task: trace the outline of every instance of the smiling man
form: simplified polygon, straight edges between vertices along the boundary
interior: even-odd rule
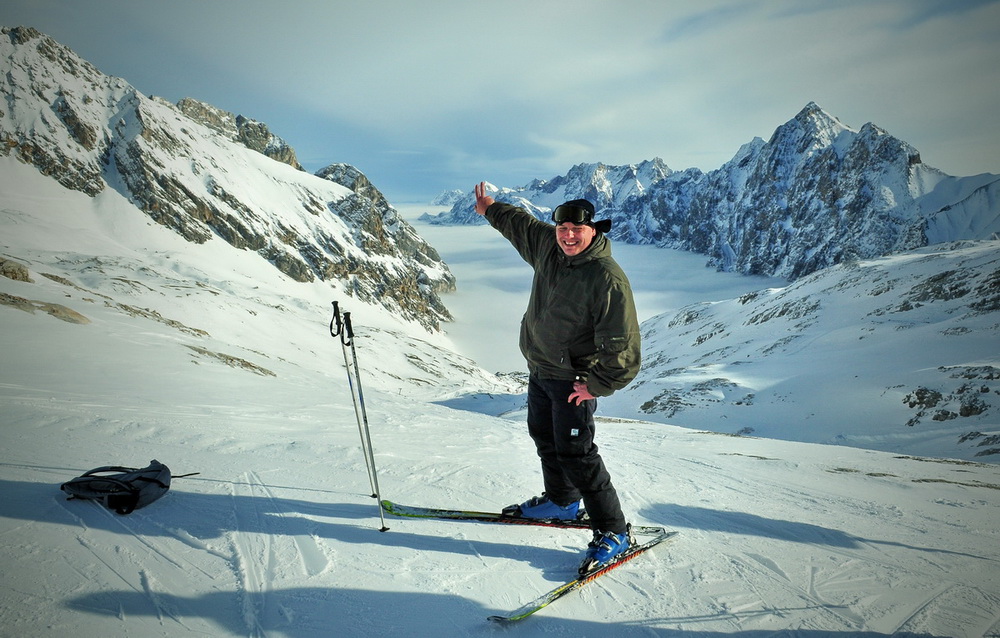
[[[591,202],[581,199],[565,202],[552,212],[554,227],[533,217],[524,209],[493,200],[482,182],[475,187],[476,211],[505,237],[535,271],[527,310],[521,324],[520,347],[529,369],[527,423],[541,462],[544,494],[504,509],[507,514],[521,517],[575,519],[583,516],[582,502],[595,535],[579,568],[582,575],[625,551],[633,540],[610,476],[594,442],[596,399],[622,389],[635,378],[640,366],[640,340],[637,318],[629,281],[611,254],[610,220],[594,221],[595,209]]]
[[[575,223],[571,221],[567,221],[556,225],[556,234],[557,240],[564,253],[568,256],[574,256],[580,254],[589,247],[596,235],[596,230],[593,225],[582,223]],[[566,206],[573,206],[572,202],[562,206],[560,210],[565,211]]]

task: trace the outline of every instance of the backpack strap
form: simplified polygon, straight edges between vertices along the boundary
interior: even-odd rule
[[[140,469],[121,466],[103,466],[86,472],[80,476],[85,477],[92,476],[99,473],[110,472],[127,473],[139,471]]]

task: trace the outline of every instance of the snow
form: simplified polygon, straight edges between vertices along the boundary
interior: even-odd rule
[[[330,302],[337,298],[352,314],[381,493],[403,504],[494,509],[538,492],[539,475],[516,383],[493,377],[472,364],[490,350],[511,351],[528,281],[512,250],[486,228],[418,228],[454,267],[460,291],[446,298],[459,320],[447,336],[434,335],[323,285],[292,282],[255,255],[214,240],[198,246],[149,221],[112,192],[93,199],[68,191],[10,158],[0,158],[0,255],[27,265],[32,283],[0,278],[0,294],[71,308],[90,321],[81,325],[1,304],[0,449],[0,566],[0,634],[7,636],[494,636],[570,636],[873,635],[994,636],[1000,634],[1000,468],[989,464],[828,445],[718,434],[602,414],[597,439],[632,521],[678,529],[679,537],[505,631],[486,623],[485,616],[513,610],[572,575],[588,537],[579,531],[388,519],[389,531],[380,533],[339,343],[329,336]],[[776,285],[701,268],[704,258],[641,247],[619,251],[645,317]],[[143,466],[155,457],[182,475],[162,500],[124,517],[87,502],[66,501],[57,485],[94,467],[111,464]],[[516,361],[497,355],[487,369],[515,370]],[[762,387],[776,380],[760,377],[739,382]],[[670,279],[655,266],[658,257],[670,263]]]

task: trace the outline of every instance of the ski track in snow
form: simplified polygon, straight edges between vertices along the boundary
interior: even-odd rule
[[[850,632],[889,632],[919,631],[943,617],[976,619],[981,632],[972,635],[988,635],[997,622],[998,595],[976,587],[954,582],[922,583],[911,559],[903,559],[893,548],[920,553],[920,561],[941,572],[948,572],[948,565],[932,557],[963,554],[837,533],[833,529],[785,521],[767,522],[764,517],[733,516],[734,524],[721,526],[714,524],[728,516],[723,512],[702,512],[692,507],[698,518],[683,515],[684,507],[666,511],[683,528],[690,528],[703,539],[716,530],[729,538],[713,538],[726,569],[731,575],[712,597],[718,609],[733,613],[734,627],[744,615],[770,614],[780,618],[787,615],[788,599],[798,601],[804,609],[814,609],[821,621],[808,620],[812,628]],[[899,510],[867,500],[864,491],[857,495],[821,494],[814,483],[803,489],[768,472],[755,471],[751,464],[734,473],[732,465],[681,456],[675,459],[675,477],[693,477],[682,481],[704,502],[731,502],[734,498],[721,492],[734,492],[766,509],[768,503],[798,503],[803,508],[799,518],[808,518],[808,509],[833,507],[850,515],[871,516],[874,520],[899,519]],[[788,566],[782,552],[748,551],[741,535],[749,526],[765,525],[759,533],[813,547],[812,563],[804,574],[796,553]],[[891,592],[896,583],[921,584],[897,599],[890,596],[870,607],[874,620],[855,610],[867,601],[843,596],[859,583],[859,579],[874,585],[884,584]],[[757,457],[751,454],[749,463],[797,466],[774,457]],[[692,582],[700,582],[709,576],[693,567]],[[744,592],[738,594],[726,585],[730,582],[740,583]],[[651,466],[629,459],[629,463],[645,470]],[[737,602],[748,590],[752,595],[743,605]],[[767,495],[756,499],[753,494]]]
[[[261,617],[267,605],[267,592],[273,579],[273,559],[272,536],[265,530],[259,513],[254,507],[242,508],[236,499],[238,493],[234,485],[233,502],[234,523],[233,531],[229,533],[233,554],[233,565],[242,592],[241,601],[242,617],[250,636],[264,636],[264,632]],[[249,485],[251,473],[243,475]],[[249,529],[259,530],[259,533],[249,533]],[[248,495],[252,495],[252,488],[245,491]]]
[[[83,518],[71,510],[65,503],[61,505],[80,527],[76,537],[80,545],[86,548],[92,557],[106,568],[115,579],[107,583],[109,590],[118,587],[119,581],[129,589],[143,596],[154,611],[161,626],[175,623],[188,631],[194,629],[184,620],[185,612],[167,598],[181,600],[185,587],[185,583],[194,572],[212,578],[210,574],[197,563],[178,556],[152,538],[135,531],[125,519],[107,510],[92,504],[84,505],[112,528],[120,530],[124,537],[113,536],[114,545],[107,544],[104,533],[88,528]],[[117,616],[124,623],[127,619],[124,609],[119,606]],[[81,576],[89,578],[87,574],[80,572]]]
[[[245,472],[242,480],[230,486],[233,508],[233,530],[227,533],[232,551],[231,564],[239,583],[242,617],[249,634],[255,636],[266,636],[265,628],[283,624],[291,620],[294,614],[273,592],[280,584],[289,579],[307,579],[321,574],[330,567],[330,561],[314,534],[299,531],[299,523],[306,519],[291,517],[285,512],[280,500],[257,472]]]

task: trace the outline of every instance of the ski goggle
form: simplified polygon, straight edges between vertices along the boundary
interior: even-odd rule
[[[591,213],[589,209],[573,205],[563,204],[556,207],[552,214],[552,219],[557,225],[562,223],[587,224],[591,222]]]

